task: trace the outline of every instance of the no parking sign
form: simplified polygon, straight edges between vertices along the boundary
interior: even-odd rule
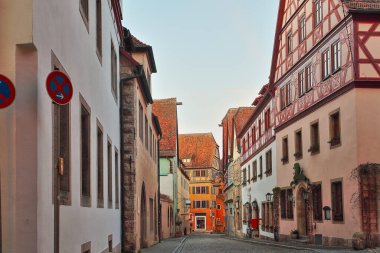
[[[10,105],[11,105],[15,98],[16,94],[15,88],[12,82],[6,77],[0,74],[0,109],[2,109],[7,107]]]
[[[58,71],[52,71],[48,76],[46,80],[46,88],[48,93],[52,100],[58,104],[63,105],[69,103],[72,97],[73,93],[73,88],[71,82],[67,76],[62,72]]]

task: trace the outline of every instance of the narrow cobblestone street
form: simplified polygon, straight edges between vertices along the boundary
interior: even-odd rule
[[[182,253],[224,253],[231,252],[235,253],[258,252],[256,253],[265,252],[327,252],[331,253],[340,252],[353,252],[352,250],[346,249],[314,249],[312,248],[308,249],[301,247],[293,247],[287,244],[287,247],[283,247],[276,245],[269,245],[265,242],[261,243],[254,243],[246,241],[230,239],[224,235],[202,234],[193,234],[185,238],[177,238],[164,240],[161,243],[142,251],[144,253],[165,253],[170,252],[177,253],[181,252]],[[374,251],[359,251],[362,252],[376,252]]]

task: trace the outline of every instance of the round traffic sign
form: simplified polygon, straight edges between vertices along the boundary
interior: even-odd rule
[[[6,77],[0,74],[0,109],[2,109],[8,107],[14,101],[16,94],[15,88],[12,82]]]
[[[73,93],[73,88],[71,82],[67,76],[62,72],[58,71],[52,71],[48,76],[46,80],[46,88],[49,95],[52,100],[58,104],[64,105],[65,104],[69,103],[72,97]]]

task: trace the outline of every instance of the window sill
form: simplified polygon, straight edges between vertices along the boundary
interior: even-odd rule
[[[325,81],[329,79],[332,75],[330,73],[329,75],[322,78],[322,81]]]
[[[332,75],[333,75],[340,71],[341,69],[341,67],[336,68],[338,69],[332,71]]]

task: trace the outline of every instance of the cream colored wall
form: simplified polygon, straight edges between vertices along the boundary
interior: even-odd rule
[[[135,215],[136,228],[135,235],[137,249],[141,248],[140,241],[141,230],[140,223],[140,214],[142,185],[144,181],[146,196],[147,218],[147,238],[148,247],[156,243],[158,239],[153,232],[150,231],[150,221],[149,198],[156,199],[157,201],[158,187],[158,169],[157,160],[154,160],[145,146],[145,143],[141,141],[138,131],[139,131],[139,126],[138,109],[137,109],[135,123],[136,121],[136,143],[137,155],[135,159],[136,173],[136,186],[135,205],[137,208]],[[145,106],[143,96],[137,84],[136,86],[137,92],[135,109],[139,108],[139,102],[143,107],[144,111],[144,115],[146,115],[148,122],[148,124],[155,133],[151,116],[152,114],[152,105]],[[157,136],[154,133],[154,135],[157,140]],[[145,123],[145,117],[144,119],[144,125]],[[158,211],[158,204],[157,209]]]
[[[277,133],[276,138],[276,147],[278,151],[276,162],[277,164],[278,182],[278,186],[282,188],[290,187],[290,183],[293,178],[293,166],[295,162],[300,163],[306,177],[310,179],[311,183],[322,183],[322,207],[327,206],[331,207],[331,180],[338,179],[343,179],[343,189],[344,221],[342,224],[331,221],[316,222],[316,228],[313,232],[325,236],[351,239],[354,232],[360,231],[360,217],[358,208],[353,209],[350,201],[353,194],[357,192],[358,188],[357,182],[350,179],[351,172],[358,164],[357,152],[358,130],[362,131],[367,129],[358,128],[359,123],[358,112],[362,106],[358,107],[356,102],[357,94],[357,90],[352,90],[320,108]],[[330,141],[329,124],[329,113],[337,109],[340,109],[341,137],[341,146],[330,149],[330,144],[326,142]],[[311,155],[307,150],[310,146],[310,124],[316,120],[319,122],[320,146],[320,154]],[[289,221],[280,218],[280,234],[288,235],[291,230],[297,228],[297,204],[294,209],[294,219]],[[302,128],[303,159],[295,161],[293,154],[295,153],[295,131]],[[288,135],[289,157],[289,163],[284,165],[281,163],[282,153],[282,138]]]
[[[171,230],[172,232],[174,228],[171,225],[170,227],[170,222],[168,219],[168,218],[170,214],[169,207],[173,208],[173,204],[174,203],[161,200],[161,239],[166,239],[170,237],[171,235]],[[174,225],[174,222],[173,223]]]
[[[357,146],[357,158],[358,164],[367,163],[380,163],[380,116],[379,112],[380,104],[380,89],[356,89],[356,113],[357,117],[356,122]]]
[[[183,174],[181,170],[178,169],[177,177],[178,183],[177,181],[178,193],[178,208],[180,209],[179,216],[180,216],[182,220],[181,231],[183,232],[185,227],[188,234],[190,230],[189,219],[189,213],[190,207],[186,208],[186,200],[190,200],[189,188],[190,182]],[[183,180],[188,183],[187,184],[183,184]]]

